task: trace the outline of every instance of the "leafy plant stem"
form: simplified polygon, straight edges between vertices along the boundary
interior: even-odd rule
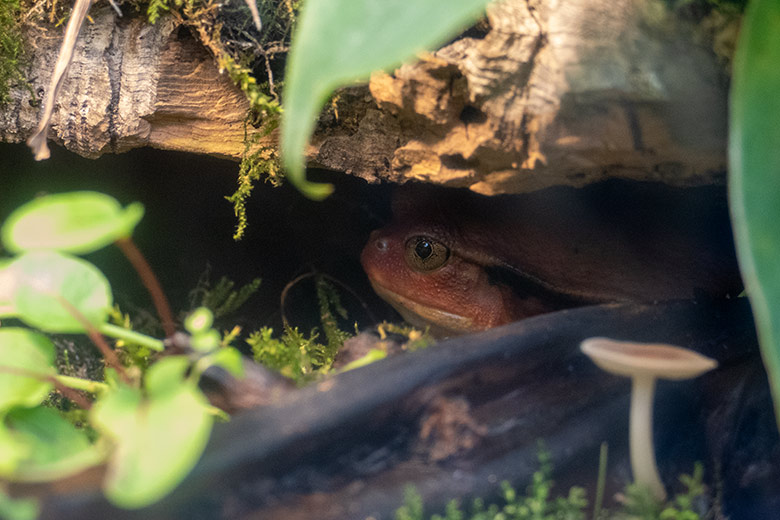
[[[600,447],[596,494],[595,495],[593,514],[593,520],[600,520],[605,490],[607,466],[608,460],[608,444],[603,441]]]
[[[104,391],[109,388],[105,383],[71,376],[57,375],[54,378],[56,382],[69,388],[83,391],[91,393],[99,393]]]
[[[91,407],[91,403],[80,394],[76,392],[74,387],[70,387],[59,379],[64,376],[44,374],[37,372],[14,367],[0,366],[0,372],[15,374],[38,379],[42,381],[47,381],[53,384],[56,390],[64,396],[72,401],[80,407],[87,410]]]
[[[175,328],[172,311],[166,297],[156,276],[150,266],[141,252],[129,237],[119,239],[115,242],[136,270],[143,284],[146,288],[150,295],[161,321],[166,337],[171,337],[175,332]]]
[[[89,410],[92,406],[91,402],[82,395],[76,390],[65,385],[59,382],[57,378],[52,376],[51,379],[54,384],[56,389],[58,392],[84,410]]]
[[[115,370],[124,383],[130,384],[130,379],[115,353],[92,323],[74,306],[59,295],[55,295],[60,302],[82,325],[85,329],[88,336],[95,346],[100,350],[104,357],[106,364]]]
[[[162,341],[143,334],[108,323],[103,323],[98,328],[99,332],[105,335],[131,343],[143,346],[156,351],[163,351],[165,347]]]
[[[230,415],[223,410],[215,406],[211,405],[207,405],[205,408],[206,413],[221,420],[226,422],[230,420]]]

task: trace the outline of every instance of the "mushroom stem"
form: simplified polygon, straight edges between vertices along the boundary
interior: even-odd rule
[[[648,488],[658,500],[665,500],[666,492],[660,478],[656,463],[653,439],[653,406],[656,378],[648,375],[637,375],[632,378],[632,394],[631,398],[629,436],[631,466],[635,482]]]
[[[581,350],[593,360],[596,365],[607,372],[632,378],[632,390],[629,434],[631,463],[635,481],[641,485],[647,486],[660,501],[666,499],[666,493],[658,473],[654,454],[652,419],[655,381],[658,377],[673,380],[682,380],[698,376],[716,367],[717,361],[692,351],[671,345],[661,344],[647,344],[617,341],[606,338],[597,337],[587,339],[581,343]]]

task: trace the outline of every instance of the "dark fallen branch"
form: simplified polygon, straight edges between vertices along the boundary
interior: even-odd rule
[[[596,335],[641,341],[661,341],[686,346],[719,360],[720,369],[690,382],[660,383],[656,406],[655,439],[662,478],[673,493],[678,474],[692,471],[694,461],[702,461],[712,488],[720,490],[724,511],[731,519],[766,518],[778,507],[777,479],[780,474],[780,449],[747,301],[687,302],[653,305],[609,305],[557,312],[482,333],[450,340],[429,349],[394,357],[281,396],[275,403],[237,415],[231,422],[216,429],[206,454],[187,481],[170,498],[137,513],[112,509],[95,489],[49,493],[44,508],[44,518],[230,518],[339,519],[392,518],[408,482],[416,486],[433,512],[440,511],[449,498],[494,495],[505,478],[522,490],[537,467],[537,439],[544,439],[555,463],[557,489],[564,494],[571,484],[586,485],[592,500],[600,445],[605,440],[611,446],[606,501],[630,479],[626,450],[629,383],[599,371],[577,348],[582,339]]]

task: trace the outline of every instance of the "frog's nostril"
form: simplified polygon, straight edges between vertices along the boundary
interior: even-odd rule
[[[385,238],[382,238],[375,240],[375,246],[380,252],[384,252],[387,251],[388,247],[389,247],[388,240]]]

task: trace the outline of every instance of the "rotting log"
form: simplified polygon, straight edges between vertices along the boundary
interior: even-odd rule
[[[217,425],[203,458],[183,484],[161,502],[139,511],[123,511],[109,505],[94,482],[82,479],[52,485],[15,487],[17,494],[37,492],[44,498],[42,518],[62,520],[73,518],[151,519],[200,518],[322,520],[391,520],[407,484],[415,484],[431,512],[442,510],[449,499],[494,495],[505,478],[521,490],[537,468],[538,438],[544,438],[556,468],[556,492],[565,495],[570,484],[585,485],[593,499],[600,442],[608,441],[610,466],[606,504],[611,506],[613,493],[631,479],[626,445],[630,383],[625,379],[606,375],[579,351],[578,344],[587,337],[601,336],[684,345],[718,360],[720,368],[696,380],[659,383],[655,409],[655,442],[661,473],[671,489],[678,474],[690,472],[696,459],[704,463],[706,477],[723,515],[736,520],[770,518],[780,503],[776,482],[780,473],[779,442],[774,423],[766,377],[760,364],[749,307],[743,298],[722,302],[708,301],[594,306],[548,314],[467,337],[454,338],[428,349],[396,356],[281,395],[264,407],[237,414],[229,423]]]
[[[682,186],[723,183],[726,167],[726,107],[728,79],[724,66],[694,25],[671,12],[658,0],[570,0],[508,0],[489,6],[482,37],[465,36],[391,74],[376,73],[367,86],[345,88],[337,94],[323,112],[307,153],[310,165],[351,173],[371,181],[416,179],[472,189],[485,194],[523,192],[555,184],[582,185],[611,177],[659,181]],[[226,76],[219,73],[212,57],[170,17],[149,26],[142,17],[118,18],[108,6],[95,6],[90,13],[95,23],[85,25],[54,117],[50,138],[71,150],[89,157],[146,146],[237,158],[242,154],[247,102]],[[29,32],[33,57],[28,75],[39,100],[48,82],[62,31],[52,28]],[[36,125],[39,109],[30,105],[30,95],[22,89],[15,91],[12,105],[0,113],[0,138],[7,141],[23,141]],[[263,144],[274,146],[276,136],[272,133]]]

